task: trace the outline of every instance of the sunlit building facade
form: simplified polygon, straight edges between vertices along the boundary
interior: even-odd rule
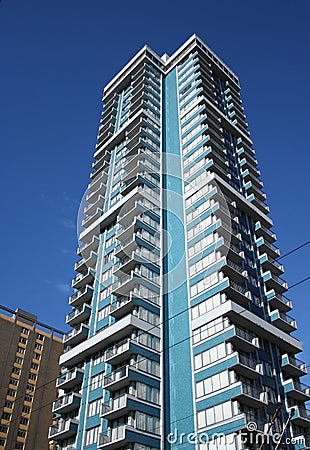
[[[51,404],[57,394],[55,386],[55,378],[60,374],[59,363],[59,358],[64,349],[62,340],[63,332],[38,321],[37,316],[19,308],[15,311],[1,305],[0,310],[0,450],[53,450],[53,445],[49,441],[48,436],[49,428],[53,421],[54,415],[51,410]]]
[[[260,176],[241,101],[239,79],[195,34],[171,56],[159,56],[147,46],[137,53],[104,89],[104,106],[81,225],[79,259],[75,266],[77,274],[72,283],[74,292],[68,301],[73,310],[67,315],[67,324],[73,328],[63,337],[68,350],[60,359],[63,372],[57,383],[61,395],[52,407],[58,418],[57,424],[50,429],[49,437],[55,441],[58,449],[152,450],[157,449],[258,449],[257,438],[269,429],[270,433],[281,433],[286,422],[283,439],[287,439],[289,449],[300,449],[306,446],[310,422],[305,403],[310,397],[310,389],[299,380],[307,371],[305,364],[295,357],[302,349],[299,341],[291,335],[296,329],[296,322],[288,315],[293,306],[286,296],[287,284],[282,278],[283,267],[277,260],[279,253]],[[274,449],[276,445],[269,439],[263,449]]]

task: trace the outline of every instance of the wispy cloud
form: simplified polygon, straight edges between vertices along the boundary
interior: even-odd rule
[[[76,256],[76,252],[73,251],[73,250],[65,248],[61,248],[60,251],[62,254],[67,255],[72,255]]]
[[[67,294],[71,291],[71,289],[69,285],[70,284],[62,283],[57,283],[54,285],[57,290],[62,293]]]
[[[79,205],[80,203],[80,201],[76,199],[70,197],[70,195],[69,197],[65,191],[64,193],[64,199],[65,201],[75,205]]]
[[[64,294],[68,294],[70,291],[71,293],[71,288],[69,284],[67,283],[59,282],[55,282],[49,279],[46,279],[45,281],[46,283],[51,285],[57,290],[61,293]]]
[[[76,225],[73,221],[73,220],[66,218],[62,218],[58,220],[59,224],[63,226],[68,229],[76,229]]]

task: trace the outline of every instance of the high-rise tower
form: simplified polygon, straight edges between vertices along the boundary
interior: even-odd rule
[[[74,268],[78,273],[71,284],[75,291],[69,300],[72,310],[66,319],[72,330],[64,338],[64,343],[71,348],[60,358],[63,374],[56,384],[63,391],[52,410],[59,414],[58,424],[50,429],[50,436],[61,449],[151,450],[156,449],[256,449],[255,436],[269,427],[272,433],[279,432],[290,415],[284,439],[299,438],[285,448],[298,449],[306,445],[310,421],[304,402],[310,399],[310,389],[299,381],[307,367],[295,357],[301,350],[301,343],[290,334],[296,330],[296,322],[288,314],[293,306],[285,295],[287,284],[282,280],[283,266],[276,260],[279,256],[268,208],[241,102],[238,78],[195,34],[171,56],[160,57],[146,46],[104,88],[104,107],[88,192],[80,236],[79,260]],[[276,447],[267,437],[264,449]],[[214,433],[224,433],[225,442],[215,437]],[[209,447],[203,442],[212,439]]]

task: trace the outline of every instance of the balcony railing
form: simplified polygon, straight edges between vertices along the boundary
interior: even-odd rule
[[[62,388],[64,389],[74,385],[77,384],[83,380],[84,370],[85,369],[80,368],[76,368],[66,372],[56,379],[56,387],[58,388]]]
[[[289,372],[294,372],[303,374],[307,374],[307,368],[306,363],[298,359],[293,356],[287,354],[283,354],[285,355],[282,355],[282,359],[281,364],[283,369],[287,370]]]
[[[63,411],[67,411],[72,410],[78,407],[81,401],[81,394],[77,393],[72,393],[65,395],[54,402],[53,403],[53,409],[52,407],[53,412]]]
[[[297,329],[297,327],[296,320],[285,313],[278,310],[274,310],[276,311],[271,311],[270,314],[271,322],[275,324],[276,326],[282,330],[287,332],[291,332]]]
[[[77,344],[77,343],[81,342],[86,339],[88,335],[89,329],[88,325],[82,324],[81,323],[78,327],[74,328],[63,336],[63,340],[64,344],[71,345]]]
[[[76,419],[70,419],[72,418],[64,420],[63,419],[59,419],[56,425],[50,427],[49,432],[49,439],[65,439],[75,435],[77,432],[79,421]]]

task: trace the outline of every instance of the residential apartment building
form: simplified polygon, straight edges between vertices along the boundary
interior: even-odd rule
[[[56,395],[55,380],[59,373],[59,358],[63,351],[62,335],[63,333],[37,321],[37,316],[20,309],[14,311],[1,305],[0,310],[0,450],[7,450],[19,449],[26,450],[45,450],[50,449],[48,435],[49,427],[54,419],[51,410],[51,403]]]
[[[296,330],[296,321],[288,315],[293,306],[286,296],[287,284],[281,277],[283,272],[269,211],[242,105],[238,77],[195,34],[171,56],[159,56],[147,46],[137,53],[104,89],[104,105],[80,235],[79,259],[75,266],[77,274],[72,283],[74,291],[69,300],[72,309],[66,321],[73,329],[63,337],[68,350],[60,359],[63,372],[57,383],[61,393],[52,410],[60,416],[48,435],[57,443],[56,449],[154,450],[159,449],[259,449],[255,438],[272,424],[270,431],[280,433],[287,418],[291,416],[284,434],[288,449],[303,449],[308,441],[310,419],[304,402],[310,400],[310,389],[299,380],[307,371],[306,365],[295,357],[302,351],[301,343],[291,334]],[[276,443],[266,441],[264,449],[275,449]],[[226,441],[213,437],[217,433],[224,433]]]

